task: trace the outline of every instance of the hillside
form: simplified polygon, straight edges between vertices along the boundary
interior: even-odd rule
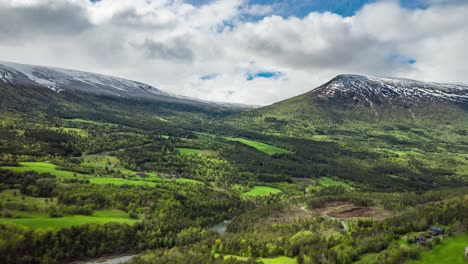
[[[99,103],[99,101],[130,103],[136,105],[152,104],[154,109],[158,106],[170,108],[189,110],[211,112],[231,112],[252,108],[248,106],[234,104],[211,102],[172,94],[143,83],[99,74],[66,69],[6,62],[0,62],[0,85],[3,94],[7,94],[10,98],[6,101],[7,96],[3,97],[2,106],[14,106],[15,102],[21,103],[20,109],[25,110],[29,104],[24,104],[24,100],[39,101],[47,101],[48,105],[67,100],[69,103],[86,105],[90,103]]]
[[[238,133],[247,137],[277,138],[278,141],[288,142],[303,161],[309,165],[310,175],[335,176],[384,188],[397,185],[405,188],[414,184],[428,187],[432,187],[466,181],[468,166],[466,154],[468,150],[468,85],[441,84],[401,79],[381,78],[350,75],[340,75],[325,84],[302,95],[262,108],[244,112],[229,121],[232,126],[238,128]]]
[[[325,84],[306,93],[269,106],[244,113],[238,120],[245,124],[254,123],[263,127],[264,130],[272,132],[279,130],[286,131],[291,134],[298,133],[308,134],[321,133],[320,130],[332,127],[349,127],[357,123],[365,125],[383,125],[387,123],[415,126],[421,125],[432,127],[436,127],[444,123],[453,125],[461,129],[466,129],[468,105],[468,85],[434,83],[394,78],[382,78],[353,75],[340,75]]]
[[[250,106],[206,101],[171,94],[143,83],[104,75],[80,71],[6,62],[0,62],[0,115],[29,119],[46,119],[59,118],[70,119],[77,118],[132,126],[140,128],[157,128],[163,131],[170,131],[174,133],[192,133],[187,132],[199,126],[204,128],[208,119],[224,117],[253,107]]]

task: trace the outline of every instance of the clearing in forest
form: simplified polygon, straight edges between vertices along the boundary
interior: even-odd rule
[[[92,175],[82,174],[64,170],[60,170],[57,165],[47,162],[20,162],[18,166],[4,166],[0,167],[2,169],[18,172],[22,172],[33,171],[39,173],[49,173],[59,178],[73,178],[75,175],[81,179],[87,179],[94,184],[105,184],[126,185],[141,186],[145,185],[150,186],[154,186],[158,183],[162,183],[172,181],[171,179],[165,179],[158,177],[156,173],[146,173],[147,177],[134,177],[130,179],[107,177],[92,177]],[[88,166],[99,168],[100,167],[105,167],[107,164],[100,159],[91,161],[88,157],[84,164]],[[130,170],[118,167],[114,167],[113,160],[111,159],[111,163],[110,167],[126,174],[135,175],[135,171]],[[204,184],[204,183],[196,180],[184,178],[173,179],[177,182],[182,183]],[[107,163],[107,158],[113,157],[104,156]]]
[[[11,170],[11,171],[20,172],[24,172],[33,171],[39,173],[49,173],[58,177],[68,178],[72,178],[76,174],[76,176],[85,176],[85,175],[78,173],[75,173],[70,171],[66,171],[58,169],[58,166],[54,164],[46,162],[20,162],[18,167],[12,166],[4,166],[0,167],[0,169]]]
[[[380,220],[390,217],[392,215],[387,211],[377,207],[373,207],[357,206],[352,203],[348,202],[337,201],[335,202],[329,202],[322,208],[314,209],[319,213],[324,216],[337,218],[341,219],[358,218],[371,218],[375,219]]]
[[[136,222],[137,220],[122,216],[118,217],[110,215],[106,216],[107,213],[101,212],[101,214],[97,213],[98,214],[90,216],[78,215],[68,215],[61,217],[56,217],[52,218],[46,213],[40,213],[30,214],[26,217],[16,218],[0,218],[0,223],[4,224],[8,223],[26,226],[33,229],[39,229],[37,228],[57,230],[63,228],[93,223],[98,224],[102,224],[110,222],[127,223],[131,224]],[[126,215],[123,211],[122,213]],[[30,216],[35,215],[32,217]]]
[[[203,151],[199,149],[185,148],[178,148],[180,154],[186,155],[197,154],[201,153]]]
[[[227,140],[232,141],[236,141],[244,144],[254,148],[269,155],[280,154],[285,154],[292,153],[288,150],[277,147],[264,143],[256,141],[244,139],[245,138],[240,138],[226,137]]]
[[[283,192],[279,189],[278,189],[266,186],[254,186],[251,190],[242,194],[243,197],[254,196],[264,196],[276,193],[278,193]]]
[[[34,197],[22,194],[19,189],[8,189],[0,192],[0,200],[5,207],[0,213],[0,224],[15,224],[29,227],[33,229],[42,228],[47,228],[57,230],[61,228],[92,223],[100,224],[109,222],[130,223],[138,221],[130,218],[126,212],[119,210],[94,210],[91,215],[68,214],[64,213],[62,217],[51,217],[48,211],[51,206],[57,206],[57,197]]]
[[[321,185],[325,187],[336,186],[341,186],[347,188],[351,188],[347,183],[339,181],[337,181],[331,178],[327,177],[323,177],[318,180],[318,181]]]
[[[281,256],[277,257],[266,258],[258,257],[259,258],[251,257],[255,258],[258,263],[269,264],[296,264],[297,262],[295,258],[291,258],[284,256]],[[224,254],[226,255],[219,254],[215,254],[215,257],[221,256],[226,260],[231,258],[243,261],[247,261],[251,258],[234,255]]]

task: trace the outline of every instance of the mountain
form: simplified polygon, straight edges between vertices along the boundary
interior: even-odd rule
[[[367,76],[353,75],[340,75],[325,84],[309,92],[309,96],[315,96],[324,100],[337,100],[352,101],[356,104],[365,106],[384,105],[418,106],[433,102],[468,103],[468,85],[440,83],[425,82],[407,79],[395,78],[383,78]]]
[[[385,129],[400,127],[414,128],[418,127],[422,129],[431,128],[435,131],[441,129],[441,124],[450,124],[455,133],[465,133],[468,129],[468,86],[460,84],[448,84],[428,82],[396,78],[384,78],[355,75],[339,75],[328,82],[304,94],[261,108],[241,113],[237,118],[232,121],[237,127],[242,127],[247,130],[255,129],[270,134],[286,134],[290,136],[311,137],[318,134],[331,134],[343,136],[362,133],[363,130],[382,131],[383,134],[387,133]]]
[[[246,109],[251,107],[235,104],[211,102],[172,94],[143,83],[94,73],[65,69],[49,67],[30,65],[8,62],[0,62],[0,81],[16,87],[25,87],[46,88],[56,93],[78,92],[90,94],[98,96],[110,97],[142,101],[169,102],[186,105],[191,105],[199,107],[223,109]]]
[[[375,121],[376,119],[389,118],[404,119],[409,118],[413,120],[419,118],[446,117],[452,113],[465,113],[468,109],[468,85],[427,82],[397,78],[385,78],[345,74],[337,76],[328,82],[306,93],[245,114],[249,116],[261,115],[279,118],[293,118],[315,121],[326,119],[330,122],[337,122],[355,120]]]

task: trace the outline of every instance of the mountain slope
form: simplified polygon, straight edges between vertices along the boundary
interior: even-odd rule
[[[192,105],[200,107],[214,108],[245,109],[250,108],[242,105],[210,102],[171,94],[146,84],[139,82],[98,74],[73,70],[49,67],[30,65],[8,62],[0,62],[0,82],[19,87],[26,87],[47,88],[56,93],[79,92],[85,93],[97,96],[101,96],[143,101],[170,102],[187,105]]]
[[[233,127],[240,129],[237,133],[245,137],[260,138],[276,137],[295,146],[291,148],[300,159],[308,159],[309,175],[322,176],[335,176],[356,182],[360,182],[379,189],[386,189],[390,186],[397,186],[401,189],[411,186],[424,186],[424,188],[435,188],[446,185],[462,185],[468,182],[468,105],[468,87],[461,85],[431,83],[408,80],[347,75],[340,75],[323,85],[307,93],[266,107],[245,112],[230,121]],[[315,146],[306,150],[307,146]]]
[[[266,107],[247,112],[242,116],[252,118],[256,117],[257,121],[274,120],[276,124],[290,120],[295,120],[312,126],[321,125],[327,126],[342,123],[358,121],[373,123],[391,119],[396,122],[412,122],[426,121],[433,122],[439,120],[466,120],[466,112],[468,108],[468,86],[457,84],[445,84],[394,78],[382,78],[353,75],[340,75],[323,85],[306,93]]]
[[[426,104],[429,102],[439,102],[468,103],[468,85],[438,83],[424,82],[406,79],[392,78],[383,78],[355,75],[339,75],[327,83],[311,91],[309,94],[325,100],[332,99],[339,99],[352,100],[357,104],[368,106],[388,104],[394,104],[404,106],[414,106]]]
[[[142,83],[103,75],[78,71],[38,66],[1,62],[0,67],[0,118],[8,118],[12,116],[16,119],[36,121],[43,120],[57,120],[72,119],[76,118],[124,125],[141,129],[151,129],[160,131],[164,133],[191,135],[193,130],[199,130],[210,125],[212,120],[231,115],[250,108],[250,106],[212,102],[174,95]]]

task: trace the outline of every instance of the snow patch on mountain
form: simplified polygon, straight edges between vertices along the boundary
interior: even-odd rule
[[[12,75],[19,74],[23,74],[30,80],[40,86],[48,88],[56,92],[64,91],[69,89],[74,90],[83,90],[87,92],[92,92],[97,94],[114,95],[121,97],[125,97],[132,98],[136,97],[143,98],[153,95],[158,95],[169,96],[169,94],[151,86],[142,83],[114,77],[98,74],[66,69],[38,66],[7,62],[0,62],[0,73],[4,76],[10,76],[9,81],[12,81]],[[4,77],[2,80],[7,81]]]
[[[69,91],[78,91],[92,94],[117,97],[120,98],[144,100],[150,100],[193,105],[208,108],[215,108],[222,110],[236,109],[241,110],[255,108],[252,106],[218,102],[211,102],[193,98],[172,94],[143,83],[99,74],[67,69],[30,65],[8,62],[0,62],[0,81],[19,86],[31,86],[47,88],[57,93]]]
[[[315,94],[320,98],[327,100],[333,98],[343,98],[352,99],[359,103],[370,106],[377,104],[390,103],[399,103],[414,104],[437,101],[441,102],[446,101],[461,103],[468,102],[468,85],[444,83],[425,82],[407,79],[395,78],[387,78],[356,75],[339,75],[329,82],[322,86],[312,91]]]

